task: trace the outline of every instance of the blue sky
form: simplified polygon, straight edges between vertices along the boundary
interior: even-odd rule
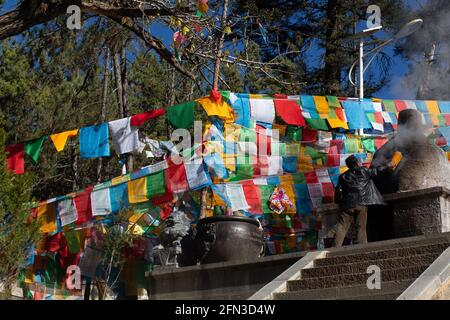
[[[408,71],[408,62],[403,58],[394,55],[394,46],[392,45],[384,49],[384,52],[388,54],[393,59],[390,72],[391,82],[374,95],[377,97],[387,99],[393,98],[406,99],[414,99],[415,95],[414,92],[410,92],[404,88],[399,88],[400,81]],[[157,36],[162,38],[164,42],[168,43],[172,41],[172,36],[169,29],[156,25],[152,25],[152,32]],[[6,1],[1,10],[0,8],[0,13],[7,11],[14,7],[17,1],[18,0],[6,0]],[[417,8],[427,0],[406,0],[406,3],[413,9]],[[382,38],[383,34],[381,34]]]

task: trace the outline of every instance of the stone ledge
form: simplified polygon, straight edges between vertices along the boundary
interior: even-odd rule
[[[305,256],[308,252],[294,252],[296,253],[291,253],[262,257],[254,259],[245,259],[234,261],[214,263],[176,268],[174,267],[157,270],[147,273],[147,276],[152,276],[157,277],[165,275],[187,273],[202,271],[215,270],[226,269],[234,267],[240,267],[245,268],[264,263],[268,263],[286,260],[295,259],[300,259]]]

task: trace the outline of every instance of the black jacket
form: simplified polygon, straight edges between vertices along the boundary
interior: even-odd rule
[[[384,172],[386,168],[375,169],[375,168],[368,169],[364,167],[357,167],[346,172],[340,175],[338,184],[335,190],[335,202],[339,204],[339,209],[343,211],[360,206],[364,206],[386,204],[383,199],[383,198],[373,182],[372,178],[376,176],[380,172]]]

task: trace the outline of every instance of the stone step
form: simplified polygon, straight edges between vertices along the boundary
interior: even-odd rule
[[[391,269],[406,268],[418,265],[431,265],[440,255],[439,251],[434,253],[401,257],[396,257],[387,259],[371,260],[363,261],[352,263],[331,265],[306,269],[301,270],[301,279],[305,279],[319,277],[324,277],[332,275],[338,275],[361,273],[365,273],[370,265],[376,265],[382,269]]]
[[[333,256],[328,256],[322,259],[318,259],[314,261],[314,267],[321,267],[367,261],[370,260],[381,260],[399,257],[404,257],[427,254],[433,253],[437,253],[441,254],[445,249],[449,247],[449,243],[438,243],[436,244],[420,245],[407,247],[393,248],[386,248],[382,250],[361,252],[361,253]]]
[[[365,244],[357,245],[344,246],[340,248],[329,248],[328,257],[333,257],[352,254],[365,253],[371,251],[380,251],[388,249],[394,249],[426,245],[441,244],[445,243],[450,246],[450,232],[446,233],[436,234],[405,238],[387,240],[376,242],[372,242]]]
[[[339,300],[396,300],[402,293],[402,291],[398,291],[396,292],[385,294],[377,295],[359,296],[342,299]]]
[[[330,299],[334,300],[339,299],[351,299],[355,297],[366,297],[380,295],[386,295],[393,294],[398,292],[402,292],[411,285],[414,279],[405,279],[407,280],[382,282],[380,290],[369,290],[366,285],[358,285],[343,287],[337,287],[317,289],[296,291],[277,293],[273,296],[275,300],[326,300]]]
[[[287,281],[287,291],[296,291],[310,289],[315,289],[337,287],[342,286],[365,285],[370,275],[364,272],[365,273],[359,273],[340,275],[335,275],[317,278],[312,278],[296,280]],[[381,270],[381,281],[397,281],[416,278],[428,268],[429,264],[419,265],[406,268],[400,268]]]

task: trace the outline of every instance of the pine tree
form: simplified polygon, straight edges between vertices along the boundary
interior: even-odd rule
[[[39,233],[37,223],[30,221],[30,209],[26,206],[32,200],[31,195],[33,179],[33,175],[29,174],[21,175],[16,175],[7,171],[6,156],[4,152],[4,142],[5,134],[3,129],[0,129],[0,284],[3,288],[2,296],[9,297],[13,286],[18,279],[19,274],[25,266],[29,252],[38,239]]]

